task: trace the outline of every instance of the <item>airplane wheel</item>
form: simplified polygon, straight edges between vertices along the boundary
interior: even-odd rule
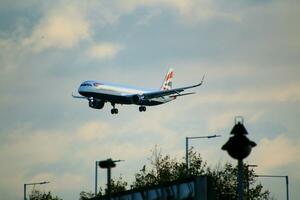
[[[140,112],[145,112],[146,111],[146,107],[144,106],[140,106],[139,109]]]
[[[118,114],[118,109],[114,108],[112,109],[111,110],[111,114]]]

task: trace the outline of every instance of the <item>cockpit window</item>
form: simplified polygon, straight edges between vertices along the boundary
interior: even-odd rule
[[[84,83],[80,85],[83,86],[90,86],[91,88],[92,85],[88,83]]]
[[[95,83],[93,84],[96,88],[97,87],[101,85],[104,85],[100,83]]]

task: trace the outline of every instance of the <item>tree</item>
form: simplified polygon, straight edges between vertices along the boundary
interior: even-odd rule
[[[238,171],[237,167],[233,167],[231,163],[227,163],[223,166],[218,166],[213,170],[209,168],[207,170],[207,174],[213,179],[214,187],[216,191],[216,199],[224,199],[233,200],[237,199],[236,189],[237,187],[237,171]],[[253,169],[249,170],[249,169],[245,163],[244,168],[244,194],[246,199],[257,200],[266,200],[271,199],[269,190],[263,190],[263,186],[260,183],[256,184],[256,180],[255,173]]]
[[[234,167],[231,163],[226,163],[224,166],[220,165],[214,168],[207,167],[207,163],[202,158],[200,154],[195,152],[192,147],[189,151],[189,157],[190,163],[188,176],[186,173],[186,168],[185,159],[182,161],[172,158],[168,155],[163,155],[160,149],[155,147],[150,158],[150,168],[145,165],[135,175],[135,180],[131,187],[136,189],[159,184],[180,179],[187,178],[190,176],[208,175],[212,180],[213,186],[216,193],[216,200],[237,200],[237,167]],[[244,180],[245,190],[244,192],[246,199],[257,200],[268,200],[272,199],[268,190],[264,190],[262,185],[258,183],[253,169],[249,170],[245,164],[244,167]],[[112,193],[118,192],[126,190],[128,183],[122,180],[121,175],[118,180],[112,180]]]
[[[112,188],[111,186],[112,193],[116,193],[121,192],[126,190],[128,184],[125,180],[124,182],[121,176],[118,176],[120,177],[116,180],[112,180],[111,183]]]
[[[33,190],[29,196],[29,200],[62,200],[62,199],[56,196],[54,197],[52,196],[50,191],[47,193],[36,190]]]
[[[155,148],[150,159],[152,168],[148,171],[145,164],[138,173],[135,174],[135,181],[133,184],[133,188],[139,188],[152,185],[184,178],[195,175],[197,176],[204,175],[208,175],[212,180],[216,194],[216,200],[234,200],[238,198],[236,193],[237,189],[237,167],[233,167],[231,163],[227,163],[223,166],[220,165],[213,169],[209,168],[205,162],[204,162],[199,153],[194,152],[192,148],[189,151],[190,166],[189,169],[189,175],[186,174],[185,167],[185,163],[176,160],[168,155],[163,156],[160,150]],[[262,185],[258,183],[253,169],[248,170],[248,166],[244,165],[244,185],[250,187],[246,187],[244,192],[246,199],[257,200],[267,200],[271,199],[269,190],[264,190]]]
[[[172,158],[168,155],[163,156],[160,149],[159,151],[156,146],[152,152],[152,156],[150,157],[150,161],[152,169],[148,171],[145,165],[143,167],[139,172],[135,174],[135,180],[133,184],[133,188],[138,188],[153,185],[185,178],[187,177],[186,172],[185,163],[177,161],[175,158]],[[190,165],[190,175],[197,175],[197,176],[205,174],[206,162],[204,162],[199,154],[196,154],[192,149],[189,151]]]
[[[92,198],[93,196],[94,198],[94,193],[90,192],[88,192],[82,191],[81,193],[80,191],[80,196],[79,200],[87,200]]]
[[[115,180],[113,178],[111,181],[111,194],[121,192],[126,190],[127,188],[128,183],[125,180],[124,182],[121,176],[119,176],[119,178]],[[79,200],[87,200],[93,198],[95,196],[93,192],[87,192],[83,191],[79,193],[81,194],[80,195]],[[106,195],[102,192],[104,191],[102,187],[100,187],[99,194],[98,192],[97,196]]]

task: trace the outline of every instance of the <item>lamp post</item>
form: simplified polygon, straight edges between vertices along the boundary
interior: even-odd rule
[[[49,183],[51,182],[45,181],[43,182],[39,182],[29,183],[25,183],[24,186],[24,200],[26,200],[26,187],[29,185],[35,185],[33,186],[38,185],[40,185]]]
[[[110,157],[109,159],[97,162],[99,163],[97,164],[101,167],[99,168],[106,168],[107,170],[107,199],[110,200],[111,200],[111,168],[117,167],[116,166],[116,162],[120,162],[125,160],[112,160]]]
[[[190,136],[186,137],[185,141],[186,143],[186,150],[185,148],[186,158],[185,156],[186,160],[186,173],[188,176],[189,172],[189,156],[188,151],[189,147],[188,147],[189,145],[188,140],[191,139],[197,139],[206,138],[208,139],[217,137],[221,137],[221,135],[218,135],[214,134],[216,135],[202,136],[196,136],[194,137]]]
[[[238,176],[237,174],[238,186],[237,190],[238,192],[238,200],[242,200],[244,199],[243,188],[244,190],[243,179],[243,159],[250,155],[252,148],[256,146],[256,143],[252,141],[246,136],[248,133],[246,129],[243,124],[243,117],[238,116],[240,117],[235,117],[235,124],[231,132],[233,136],[229,138],[229,140],[222,146],[222,150],[226,150],[231,157],[238,160]]]
[[[256,175],[256,177],[260,177],[273,178],[285,178],[286,182],[286,199],[289,200],[289,188],[288,184],[289,186],[289,181],[288,176],[276,175]]]

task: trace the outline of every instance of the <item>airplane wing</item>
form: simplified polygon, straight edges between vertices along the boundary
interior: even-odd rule
[[[190,92],[188,93],[178,94],[174,95],[170,95],[170,97],[174,97],[183,96],[194,94],[196,93],[194,92]]]
[[[200,83],[193,85],[184,87],[176,88],[168,90],[164,90],[152,92],[142,94],[142,95],[145,99],[149,99],[161,97],[173,95],[174,96],[182,96],[192,94],[194,93],[189,93],[181,94],[179,94],[187,89],[188,89],[192,88],[197,87],[203,84],[204,79],[204,75]]]
[[[89,98],[82,96],[77,96],[72,93],[72,97],[74,98],[83,99],[89,99]]]

